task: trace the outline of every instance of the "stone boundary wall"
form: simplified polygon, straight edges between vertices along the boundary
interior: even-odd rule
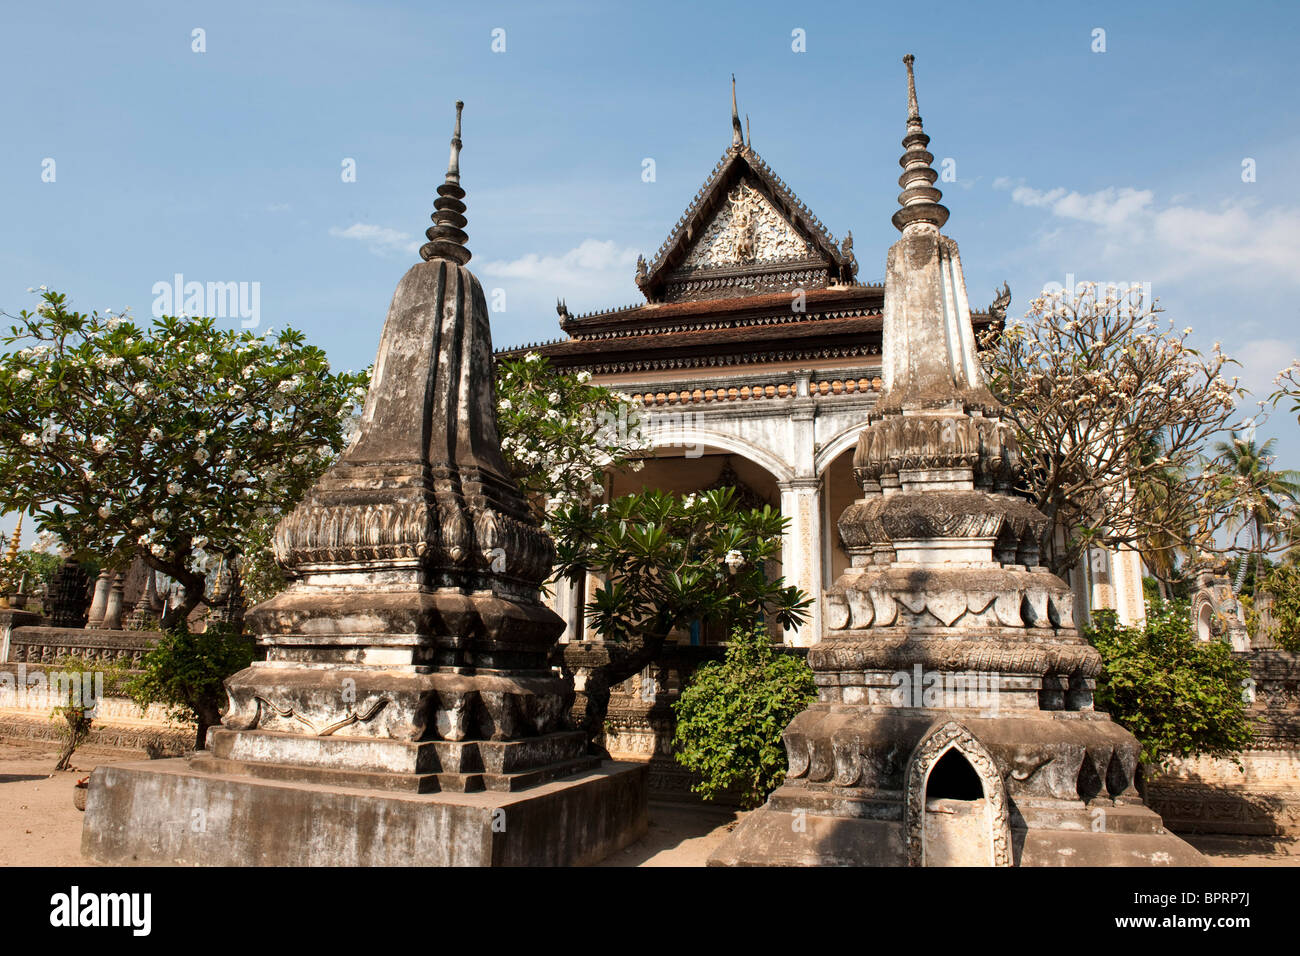
[[[1235,654],[1250,665],[1254,702],[1251,708],[1256,734],[1254,746],[1238,755],[1241,766],[1228,759],[1201,758],[1178,760],[1167,773],[1146,783],[1148,803],[1174,832],[1241,835],[1300,836],[1300,655],[1270,649]]]
[[[50,686],[50,675],[60,673],[58,662],[66,657],[106,660],[124,669],[117,678],[105,681],[85,748],[166,756],[184,753],[194,746],[194,724],[169,722],[165,706],[154,704],[144,711],[124,693],[123,682],[137,672],[143,657],[160,636],[159,632],[134,630],[100,630],[29,625],[9,628],[6,642],[7,660],[0,663],[0,740],[10,743],[36,742],[60,743],[60,722],[50,717],[53,704],[44,690]]]

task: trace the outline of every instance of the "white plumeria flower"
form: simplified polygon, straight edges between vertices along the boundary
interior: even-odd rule
[[[152,427],[149,432],[148,435],[149,440],[156,442],[163,438],[163,433],[158,427]]]
[[[34,433],[26,433],[21,436],[21,441],[25,446],[34,448],[41,444],[40,438]]]
[[[98,508],[97,512],[100,517],[106,519],[110,517],[112,513],[112,509],[109,505],[105,504]]]
[[[182,493],[183,489],[179,483],[172,481],[166,484],[166,489],[168,493],[174,496]]]
[[[193,453],[193,458],[197,463],[201,465],[206,463],[209,457],[209,453],[204,449],[198,449]]]
[[[30,369],[22,368],[17,373],[17,377],[20,381],[25,383],[31,381],[33,377],[33,373]]]

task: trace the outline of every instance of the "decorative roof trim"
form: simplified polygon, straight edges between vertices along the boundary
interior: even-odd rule
[[[673,259],[696,237],[703,218],[719,204],[726,188],[749,170],[778,203],[779,211],[790,220],[797,230],[809,237],[835,273],[834,278],[851,281],[858,266],[852,252],[851,233],[842,249],[827,228],[751,147],[733,145],[726,150],[706,181],[681,216],[649,265],[640,264],[635,280],[649,301],[654,301],[681,262]]]

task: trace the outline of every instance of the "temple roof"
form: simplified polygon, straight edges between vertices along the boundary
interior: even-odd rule
[[[574,316],[562,301],[556,304],[561,329],[571,338],[502,349],[497,354],[514,357],[537,350],[561,367],[584,368],[600,373],[826,359],[850,359],[880,354],[884,284],[858,284],[851,232],[841,244],[742,137],[733,84],[731,143],[649,264],[640,256],[635,280],[646,302]],[[976,325],[988,324],[989,315],[976,315]]]
[[[753,294],[771,287],[788,287],[782,276],[795,266],[820,273],[818,285],[851,284],[857,269],[850,235],[841,245],[803,202],[749,145],[729,146],[650,263],[638,262],[637,284],[650,303],[693,298]]]

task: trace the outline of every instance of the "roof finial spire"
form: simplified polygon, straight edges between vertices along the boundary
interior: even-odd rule
[[[909,126],[913,123],[920,124],[921,120],[916,93],[913,66],[915,58],[911,53],[904,56],[903,61],[906,67],[908,76],[908,99],[909,109],[908,118]]]
[[[461,131],[461,116],[464,105],[462,101],[456,101],[456,117],[453,135],[451,141],[450,157],[446,177],[447,182],[460,183],[459,158],[462,142],[460,137]]]
[[[752,148],[752,139],[750,133],[750,124],[749,115],[746,113],[745,120],[745,134],[746,148]]]
[[[733,72],[731,77],[732,95],[732,127],[733,131],[732,148],[740,148],[744,146],[744,141],[737,106],[735,76]]]
[[[906,133],[902,141],[905,151],[899,161],[904,170],[898,181],[903,190],[898,198],[901,208],[892,217],[893,224],[901,231],[911,224],[928,223],[941,228],[948,219],[949,211],[938,202],[942,197],[941,191],[933,185],[938,180],[938,174],[931,166],[934,156],[926,149],[930,139],[924,132],[917,102],[913,68],[914,56],[908,53],[903,59],[908,75],[908,101],[909,109]]]
[[[464,244],[468,237],[462,228],[468,223],[464,215],[466,207],[462,201],[466,194],[460,185],[459,156],[462,144],[460,136],[463,101],[457,101],[455,126],[452,138],[449,164],[444,183],[437,188],[438,197],[434,202],[435,212],[431,217],[435,224],[426,230],[426,237],[430,240],[420,248],[420,256],[426,261],[438,258],[447,259],[463,265],[469,261],[471,254]]]

